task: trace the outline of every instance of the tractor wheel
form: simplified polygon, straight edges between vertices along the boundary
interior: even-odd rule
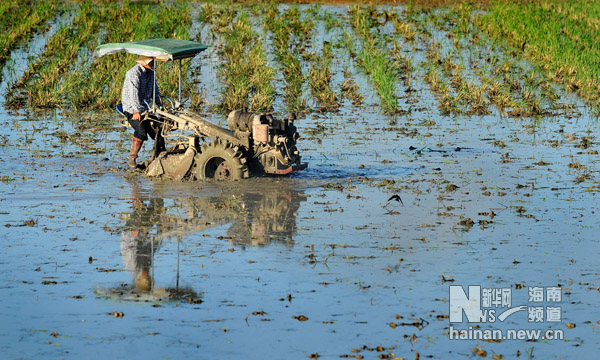
[[[194,165],[192,173],[196,180],[214,179],[219,180],[239,180],[249,177],[249,170],[242,152],[238,150],[236,151],[231,143],[218,139],[212,142],[203,144],[200,148],[200,152],[194,157]]]

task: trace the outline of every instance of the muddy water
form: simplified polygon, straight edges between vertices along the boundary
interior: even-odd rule
[[[442,120],[430,128],[411,126],[420,134],[411,138],[383,128],[388,126],[373,108],[360,115],[345,113],[302,119],[303,130],[325,125],[326,133],[302,141],[302,151],[310,165],[307,171],[286,179],[257,179],[235,184],[173,183],[149,180],[123,169],[124,152],[115,146],[124,134],[114,129],[98,131],[96,147],[109,149],[98,155],[76,141],[63,144],[52,132],[77,126],[54,115],[35,119],[2,116],[7,139],[0,150],[3,181],[0,185],[2,256],[2,351],[10,357],[83,357],[91,353],[158,357],[212,357],[231,356],[303,358],[316,352],[326,359],[354,353],[373,359],[383,353],[412,359],[415,355],[451,358],[470,355],[474,346],[509,358],[532,351],[536,357],[591,358],[598,346],[598,244],[596,155],[576,155],[580,150],[567,134],[583,134],[595,125],[585,119],[569,122],[545,119],[533,134],[524,133],[521,123],[494,117]],[[515,305],[527,303],[527,286],[559,286],[563,288],[561,323],[530,324],[525,314],[513,315],[509,324],[493,324],[493,328],[563,328],[567,341],[545,342],[504,341],[499,343],[448,340],[449,284],[511,288]],[[572,156],[593,170],[591,179],[577,185]],[[518,137],[500,151],[489,139],[508,139]],[[28,135],[31,126],[47,129],[44,135]],[[557,148],[544,144],[553,138],[561,143]],[[474,220],[473,226],[460,224],[465,217]],[[404,203],[387,199],[397,193]]]
[[[508,119],[496,114],[479,117],[440,117],[435,100],[420,80],[412,86],[418,89],[419,110],[395,119],[380,115],[369,80],[344,59],[338,70],[350,66],[366,99],[363,108],[344,103],[339,114],[309,114],[296,124],[304,136],[299,148],[310,165],[306,171],[283,179],[253,179],[233,184],[154,181],[124,169],[128,134],[115,126],[116,117],[94,115],[66,118],[58,114],[1,114],[0,177],[0,265],[0,348],[6,358],[148,357],[153,358],[305,358],[316,353],[327,359],[358,355],[369,358],[466,358],[483,349],[487,356],[593,359],[599,346],[598,209],[597,120],[584,110],[580,118]],[[564,341],[511,341],[449,340],[449,285],[479,285],[484,288],[511,288],[512,306],[529,305],[528,287],[561,287],[561,321],[530,323],[526,312],[518,312],[503,322],[478,324],[481,329],[551,329],[564,331]],[[214,90],[212,82],[202,85]]]

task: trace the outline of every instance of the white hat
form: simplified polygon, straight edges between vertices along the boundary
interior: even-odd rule
[[[151,63],[154,59],[153,57],[143,56],[145,55],[140,55],[135,61],[142,65],[147,65]]]

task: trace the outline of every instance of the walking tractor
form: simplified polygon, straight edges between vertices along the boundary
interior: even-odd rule
[[[228,129],[214,124],[195,113],[183,108],[181,98],[181,59],[192,58],[208,47],[198,42],[174,39],[151,39],[124,43],[114,43],[99,45],[93,56],[98,57],[122,51],[133,54],[148,56],[163,61],[179,61],[179,99],[174,103],[169,100],[170,106],[156,107],[155,94],[148,110],[144,117],[144,121],[152,121],[157,128],[153,158],[146,166],[145,174],[149,176],[165,176],[178,180],[184,179],[201,180],[212,178],[220,180],[237,180],[247,178],[253,175],[284,175],[296,170],[306,169],[307,164],[302,162],[296,144],[299,136],[294,125],[295,116],[290,114],[281,120],[274,119],[273,115],[235,110],[230,113],[227,119]],[[116,109],[124,116],[120,103]],[[128,125],[125,118],[120,124]]]

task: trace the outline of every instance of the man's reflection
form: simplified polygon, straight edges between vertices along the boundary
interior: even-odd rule
[[[194,295],[181,293],[179,286],[179,244],[186,237],[212,227],[230,224],[225,238],[233,244],[241,245],[262,246],[275,242],[283,243],[289,246],[293,245],[293,237],[297,232],[296,219],[300,205],[306,198],[301,191],[284,186],[271,187],[262,189],[228,189],[227,194],[185,198],[165,199],[149,196],[139,196],[136,184],[132,184],[132,203],[131,212],[120,214],[120,218],[126,222],[121,228],[121,254],[124,267],[133,274],[133,289],[138,295],[151,293],[155,296],[157,291],[154,287],[153,261],[156,254],[167,239],[171,239],[177,242],[177,285],[171,289],[163,289],[171,299]]]
[[[127,214],[123,215],[126,221],[121,231],[121,254],[125,268],[129,271],[134,274],[134,278],[133,283],[136,289],[141,292],[148,292],[152,289],[153,283],[151,275],[151,269],[154,255],[160,248],[162,244],[163,238],[153,235],[162,233],[164,226],[162,220],[166,211],[164,204],[164,200],[160,198],[143,199],[137,195],[137,190],[134,185],[133,191],[132,212]]]
[[[134,274],[134,286],[140,291],[150,291],[152,283],[150,272],[152,250],[147,248],[152,246],[150,241],[143,241],[143,239],[139,239],[139,231],[132,231],[131,233],[127,232],[123,232],[121,235],[121,253],[124,265],[126,269]]]

